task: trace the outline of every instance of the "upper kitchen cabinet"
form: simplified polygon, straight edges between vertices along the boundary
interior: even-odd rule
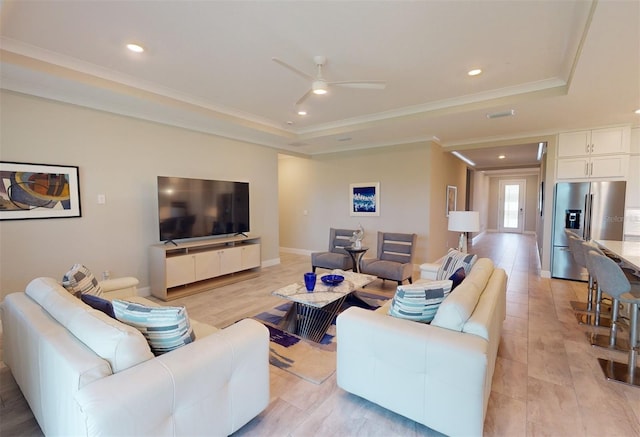
[[[586,156],[593,155],[623,154],[629,153],[630,143],[629,137],[631,129],[623,127],[618,127],[614,128],[598,129],[593,130],[561,133],[559,135],[557,158]]]
[[[630,127],[616,127],[583,131],[560,133],[558,139],[556,175],[558,180],[577,179],[624,179],[628,176],[630,144]]]

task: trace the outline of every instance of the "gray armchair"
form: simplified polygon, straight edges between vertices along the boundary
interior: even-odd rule
[[[316,252],[311,254],[312,271],[315,272],[317,267],[334,270],[333,269],[349,270],[353,269],[353,262],[351,256],[343,248],[351,245],[350,238],[353,236],[354,230],[330,228],[329,251],[325,252]]]
[[[400,286],[405,279],[412,283],[413,265],[413,259],[417,236],[416,234],[394,233],[390,233],[378,232],[377,243],[377,258],[373,259],[363,259],[361,265],[361,272],[365,274],[369,274],[377,276],[382,279],[395,280]]]

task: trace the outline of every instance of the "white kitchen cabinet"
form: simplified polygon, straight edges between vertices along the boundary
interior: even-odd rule
[[[628,173],[629,163],[629,155],[612,155],[610,156],[602,156],[586,158],[572,158],[558,159],[557,164],[557,179],[576,179],[605,178],[625,179]]]
[[[560,158],[586,156],[629,153],[629,128],[617,127],[616,128],[596,129],[594,130],[560,133],[558,140],[558,150],[557,157]]]
[[[257,276],[261,265],[261,246],[259,237],[251,237],[237,236],[219,239],[203,240],[181,243],[177,245],[161,244],[151,246],[151,259],[150,263],[151,281],[151,294],[163,300],[169,300]]]
[[[560,133],[558,137],[556,176],[557,180],[579,179],[583,180],[596,179],[600,180],[607,179],[625,179],[629,174],[630,129],[626,127],[611,128],[572,132]]]

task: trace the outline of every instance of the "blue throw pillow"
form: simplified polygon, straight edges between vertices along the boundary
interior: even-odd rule
[[[88,294],[81,294],[80,298],[83,302],[91,307],[104,313],[111,317],[111,318],[116,319],[113,307],[110,301],[94,295]]]
[[[459,267],[448,279],[452,281],[452,291],[465,279],[466,275],[465,271],[463,267]]]

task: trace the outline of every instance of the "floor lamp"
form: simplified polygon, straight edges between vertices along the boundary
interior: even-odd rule
[[[478,232],[480,229],[479,216],[479,212],[475,211],[449,211],[448,230],[451,231],[461,232],[459,239],[458,248],[459,252],[467,253],[467,232]]]

